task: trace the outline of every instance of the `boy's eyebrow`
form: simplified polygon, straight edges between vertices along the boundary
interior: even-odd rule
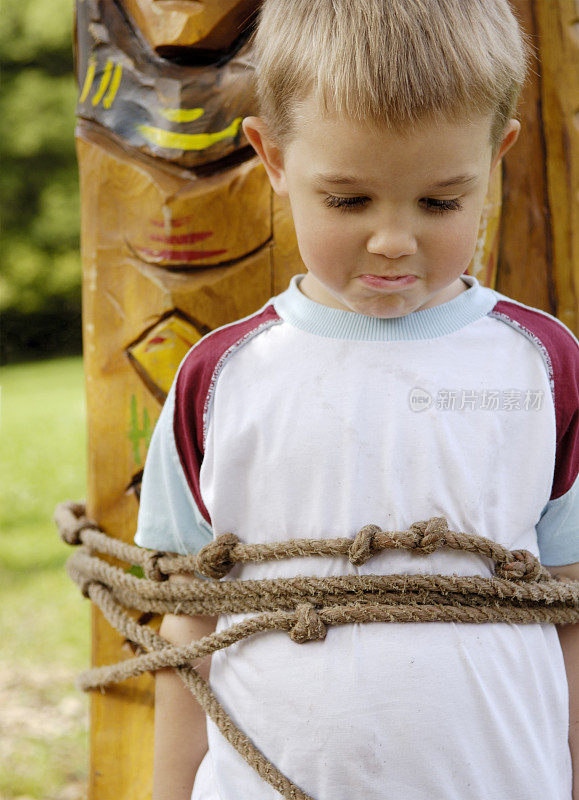
[[[357,177],[353,176],[334,174],[317,173],[313,176],[316,183],[328,183],[348,186],[365,184],[363,185],[373,185],[375,181],[359,176]]]
[[[477,180],[478,176],[474,174],[463,174],[431,185],[428,189],[440,189],[447,188],[452,186],[470,184]]]
[[[373,180],[362,177],[357,177],[345,175],[335,174],[316,173],[313,180],[317,183],[327,183],[336,185],[351,186],[359,186],[364,185],[371,186],[375,184]],[[471,184],[479,178],[476,174],[463,174],[429,185],[428,190],[436,190],[461,185]]]

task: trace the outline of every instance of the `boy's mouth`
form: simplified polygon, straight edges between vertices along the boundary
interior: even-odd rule
[[[364,274],[358,277],[362,283],[371,288],[390,289],[405,288],[413,284],[416,280],[416,276],[412,275],[401,275],[388,277],[370,274]]]

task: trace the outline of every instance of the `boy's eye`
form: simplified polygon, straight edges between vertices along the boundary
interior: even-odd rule
[[[345,211],[362,208],[370,201],[370,198],[363,196],[351,196],[343,197],[328,195],[324,200],[325,206],[329,208],[337,208]],[[440,214],[450,211],[455,211],[462,208],[462,203],[459,198],[446,200],[431,198],[422,198],[421,202],[429,213]]]
[[[356,208],[360,208],[364,206],[369,202],[369,198],[364,196],[342,197],[328,195],[324,200],[324,204],[329,208],[338,208],[342,210],[348,210]]]
[[[444,200],[432,198],[422,198],[421,202],[424,203],[427,210],[432,213],[439,214],[449,211],[454,211],[462,208],[462,203],[460,199],[456,198],[457,199]]]

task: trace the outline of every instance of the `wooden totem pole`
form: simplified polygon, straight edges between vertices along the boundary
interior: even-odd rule
[[[290,276],[302,269],[288,206],[272,194],[265,172],[241,134],[241,118],[256,112],[251,92],[252,55],[248,39],[259,0],[77,0],[76,66],[79,86],[77,140],[82,195],[83,321],[89,433],[88,513],[109,534],[132,543],[136,525],[141,475],[151,433],[179,362],[202,334],[251,313],[287,286]],[[555,314],[577,332],[579,140],[579,11],[572,0],[517,0],[513,4],[538,49],[538,61],[528,83],[522,107],[524,133],[505,164],[503,184],[498,173],[487,198],[476,254],[469,269],[482,283]],[[92,697],[90,800],[145,800],[152,793],[153,679],[145,675]],[[93,665],[100,666],[131,656],[131,648],[95,609],[93,613]]]

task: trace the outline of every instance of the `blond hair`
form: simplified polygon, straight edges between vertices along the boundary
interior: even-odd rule
[[[260,113],[282,147],[292,138],[293,113],[300,102],[313,95],[322,114],[384,125],[397,132],[424,121],[440,118],[458,120],[469,114],[492,115],[490,142],[494,151],[510,118],[514,115],[525,76],[530,47],[506,0],[264,0],[254,38],[257,63],[256,90]]]

